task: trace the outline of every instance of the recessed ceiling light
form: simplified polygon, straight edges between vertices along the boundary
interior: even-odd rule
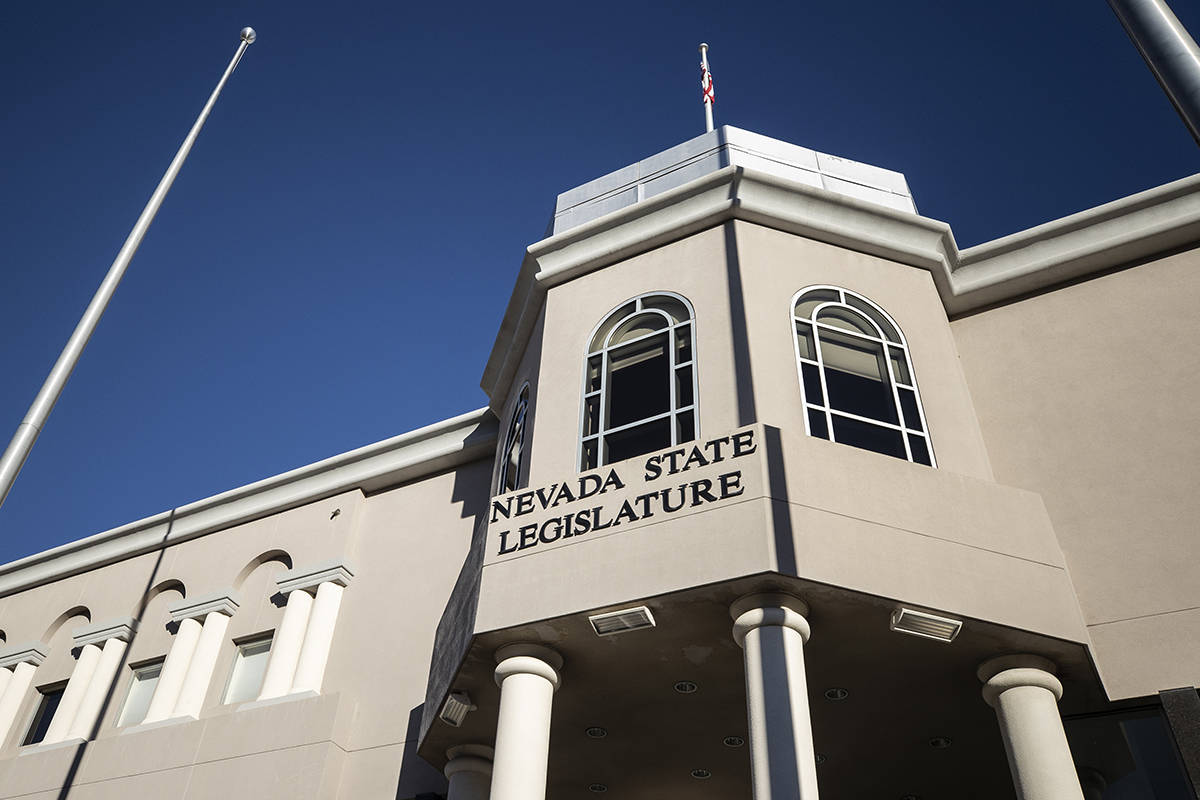
[[[824,691],[824,695],[828,700],[835,701],[841,701],[847,699],[849,692],[845,688],[837,687],[832,687]]]
[[[819,753],[815,753],[815,760],[817,765],[821,765],[826,762],[826,755]]]
[[[705,780],[710,778],[712,774],[708,769],[699,768],[691,771],[691,776],[696,779],[701,780]]]
[[[692,681],[682,680],[684,681],[679,681],[674,684],[674,690],[679,693],[684,694],[690,694],[698,691],[698,685]]]
[[[889,628],[895,631],[947,643],[953,641],[960,631],[963,624],[961,620],[936,615],[900,606],[892,613]]]
[[[921,800],[921,797],[919,795],[911,794],[906,794],[901,797],[900,800]]]
[[[734,748],[743,746],[745,742],[744,738],[739,736],[728,736],[724,738],[723,743],[728,747]]]
[[[596,739],[600,739],[604,738],[609,734],[605,728],[598,726],[593,726],[586,729],[585,732],[588,737]]]
[[[934,737],[929,740],[930,747],[937,749],[945,749],[950,748],[953,742],[951,738],[947,737]]]
[[[608,788],[605,784],[598,783],[594,783],[589,785],[589,791],[596,793],[602,793],[607,792]]]

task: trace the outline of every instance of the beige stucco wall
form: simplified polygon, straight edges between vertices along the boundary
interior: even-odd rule
[[[1200,585],[1196,578],[1196,521],[1200,514],[1200,494],[1195,490],[1200,451],[1200,351],[1195,346],[1200,330],[1194,302],[1200,294],[1200,252],[1191,251],[1066,287],[957,320],[951,324],[998,480],[1042,494],[1066,558],[1094,644],[1097,664],[1112,698],[1132,697],[1200,683]]]
[[[141,792],[149,796],[199,798],[253,796],[264,798],[404,797],[440,788],[441,776],[407,752],[406,743],[415,730],[413,711],[423,702],[434,630],[468,547],[475,516],[486,496],[491,463],[484,460],[368,497],[355,490],[0,598],[0,626],[10,643],[43,641],[48,657],[34,675],[33,688],[67,680],[73,668],[71,633],[88,623],[133,616],[141,619],[94,741],[79,745],[18,748],[37,704],[38,692],[29,691],[10,736],[0,751],[0,797],[57,795],[69,783],[72,797],[109,798]],[[236,652],[235,641],[276,629],[283,612],[275,580],[290,564],[299,569],[342,560],[356,573],[343,597],[321,694],[262,705],[224,706],[221,701]],[[136,664],[165,656],[173,640],[167,607],[179,600],[231,589],[241,604],[229,624],[199,720],[130,728],[115,727]]]

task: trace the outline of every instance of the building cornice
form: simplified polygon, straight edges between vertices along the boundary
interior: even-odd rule
[[[495,409],[503,404],[548,288],[730,220],[743,220],[930,271],[948,316],[955,317],[1175,250],[1200,240],[1200,174],[1183,179],[989,242],[959,251],[949,224],[732,165],[529,246],[480,384]]]
[[[0,597],[60,579],[348,491],[358,489],[368,493],[404,483],[494,455],[498,423],[489,408],[483,408],[201,500],[0,566]]]

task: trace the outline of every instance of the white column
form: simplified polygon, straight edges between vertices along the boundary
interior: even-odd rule
[[[188,669],[185,675],[172,717],[188,716],[198,718],[208,691],[215,665],[225,638],[230,616],[220,611],[210,611],[205,615],[203,625]]]
[[[182,685],[202,629],[201,623],[195,618],[189,617],[181,620],[170,650],[166,658],[153,696],[142,724],[154,722],[166,719],[171,715],[177,702]]]
[[[560,686],[561,656],[544,646],[528,644],[512,644],[499,649],[495,656],[498,664],[493,675],[501,691],[490,800],[545,800],[551,716],[553,695]]]
[[[3,691],[0,695],[0,747],[2,747],[12,727],[21,706],[31,685],[36,668],[44,661],[45,655],[44,648],[39,644],[35,645],[14,646],[7,648],[0,654],[0,665],[9,676]]]
[[[95,644],[90,643],[81,647],[79,655],[56,711],[43,740],[47,744],[62,741],[67,737],[77,711],[89,684],[101,653],[100,648]]]
[[[107,698],[115,693],[114,684],[128,645],[127,641],[114,636],[105,641],[94,671],[70,727],[67,738],[76,738],[89,739]]]
[[[318,586],[296,667],[292,688],[293,692],[309,691],[320,692],[344,588],[340,585],[327,581]]]
[[[447,752],[448,761],[443,771],[449,782],[449,786],[446,800],[488,800],[491,782],[493,749],[482,745],[460,745],[450,748]]]
[[[979,668],[978,677],[984,682],[983,697],[996,710],[1018,800],[1083,800],[1083,794],[1066,739],[1057,705],[1062,695],[1062,685],[1055,676],[1053,663],[1039,656],[1019,655],[991,659]]]
[[[13,675],[12,668],[4,667],[0,669],[0,697],[2,697],[5,690]]]
[[[797,598],[782,594],[760,594],[742,598],[732,605],[733,635],[744,654],[753,793],[754,800],[816,800],[818,796],[815,756],[813,746],[803,648],[810,636],[806,605]]]
[[[272,639],[269,660],[258,699],[262,700],[286,695],[290,692],[308,625],[314,598],[305,590],[296,588],[289,593],[282,620]]]

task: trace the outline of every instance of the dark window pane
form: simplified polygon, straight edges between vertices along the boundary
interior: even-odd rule
[[[689,406],[693,404],[693,387],[692,370],[691,366],[687,366],[676,369],[676,408],[681,408]]]
[[[898,422],[895,404],[884,361],[883,346],[857,337],[830,332],[822,332],[819,337],[821,353],[826,368],[825,379],[829,396],[828,403],[831,409],[892,423]]]
[[[889,353],[892,364],[893,374],[895,376],[897,383],[904,385],[912,385],[912,381],[908,371],[907,364],[903,350],[897,347],[889,347]]]
[[[670,409],[670,381],[666,333],[610,352],[608,387],[608,428],[617,427],[666,412]]]
[[[625,430],[605,437],[607,455],[604,463],[613,463],[671,446],[671,418],[664,418]]]
[[[595,468],[598,463],[598,439],[592,439],[583,443],[582,465],[582,469],[586,470]]]
[[[586,408],[586,412],[584,430],[584,435],[587,436],[597,433],[599,428],[599,417],[600,395],[595,395],[585,400]]]
[[[693,441],[696,437],[694,411],[688,411],[679,414],[677,417],[677,437],[676,441],[680,444]]]
[[[923,437],[909,434],[908,438],[913,460],[917,463],[923,464],[927,466],[932,466],[931,460],[926,441]]]
[[[899,431],[835,415],[832,416],[835,440],[841,443],[893,456],[907,460],[907,454]]]
[[[691,329],[689,325],[683,325],[676,328],[675,332],[676,342],[676,363],[679,364],[688,362],[692,360],[691,343]]]
[[[809,408],[808,411],[808,418],[811,435],[824,439],[828,439],[827,421],[824,411]]]
[[[586,392],[598,391],[600,388],[600,383],[602,356],[596,355],[588,359],[588,368]]]
[[[798,321],[795,323],[799,355],[803,358],[815,360],[816,356],[813,340],[812,328],[809,324]]]
[[[814,404],[823,405],[824,401],[820,383],[819,368],[814,364],[802,363],[801,366],[804,384],[805,397],[805,401]]]
[[[62,698],[64,687],[49,691],[43,691],[35,716],[25,739],[23,745],[40,743],[44,738],[55,713]]]
[[[897,389],[904,416],[904,424],[910,429],[923,432],[923,429],[918,411],[916,396],[914,391],[910,389],[900,387]]]

